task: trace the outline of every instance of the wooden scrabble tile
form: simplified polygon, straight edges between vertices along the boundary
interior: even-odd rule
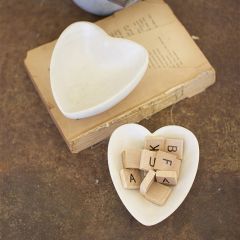
[[[143,194],[145,194],[148,190],[153,182],[154,182],[155,178],[155,176],[156,172],[153,170],[149,170],[142,182],[140,186],[140,192]]]
[[[151,151],[144,149],[143,151],[142,149],[140,164],[140,169],[143,170],[147,171],[152,170],[153,170],[156,162],[156,153],[155,151]]]
[[[167,185],[176,185],[177,183],[177,179],[178,177],[176,171],[156,171],[156,178],[157,182]],[[141,190],[141,185],[140,188]]]
[[[156,159],[154,167],[155,170],[170,171],[176,171],[177,173],[178,176],[179,174],[181,164],[181,160],[177,159],[177,157],[175,155],[168,153],[160,151],[158,153],[157,151]]]
[[[149,135],[151,136],[145,136],[145,141],[144,148],[151,151],[159,151],[159,150],[163,151],[164,149],[164,145],[165,141],[164,137],[154,136]]]
[[[184,142],[183,139],[166,139],[165,142],[164,151],[176,155],[178,159],[182,159],[183,157],[183,146]]]
[[[128,149],[122,152],[122,159],[123,167],[126,168],[135,169],[139,169],[140,166],[141,152],[143,150],[139,149]]]
[[[172,188],[168,186],[161,184],[157,182],[153,182],[146,194],[144,194],[144,197],[148,200],[154,203],[159,205],[163,205],[165,203],[169,196],[172,190]]]
[[[120,175],[123,187],[127,189],[139,189],[140,187],[141,181],[142,181],[141,177],[140,170],[136,169],[121,169],[120,171]]]

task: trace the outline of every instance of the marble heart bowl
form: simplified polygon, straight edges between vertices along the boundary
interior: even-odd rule
[[[56,44],[52,54],[50,66],[50,80],[53,96],[57,105],[60,110],[66,117],[74,119],[89,117],[100,113],[114,106],[123,99],[135,88],[142,78],[148,66],[148,54],[146,49],[142,46],[132,41],[125,39],[111,37],[98,26],[89,22],[76,22],[65,29],[59,38]]]
[[[178,183],[174,188],[165,204],[163,206],[159,206],[150,202],[143,197],[138,190],[128,190],[123,188],[120,177],[120,169],[123,169],[121,158],[122,151],[128,148],[136,148],[143,149],[145,136],[151,134],[147,129],[140,125],[136,124],[127,124],[121,126],[115,130],[111,136],[108,147],[108,164],[111,177],[115,188],[124,205],[134,218],[144,225],[148,226],[156,224],[162,221],[172,214],[180,205],[182,203],[189,192],[193,183],[197,172],[199,159],[199,147],[197,139],[193,133],[187,129],[183,127],[173,125],[163,127],[154,132],[152,135],[157,136],[162,136],[168,138],[180,138],[184,139],[184,151]]]

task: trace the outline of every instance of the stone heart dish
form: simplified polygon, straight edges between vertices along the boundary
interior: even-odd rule
[[[100,113],[112,107],[127,96],[137,85],[143,77],[148,65],[148,54],[145,48],[138,44],[130,40],[111,37],[95,24],[87,22],[76,22],[65,29],[59,38],[53,51],[50,66],[50,78],[51,86],[54,98],[60,110],[66,117],[74,119],[89,117]]]
[[[122,164],[121,155],[122,151],[128,148],[138,148],[143,149],[145,136],[151,134],[147,129],[140,125],[136,124],[127,124],[121,126],[114,131],[110,139],[108,147],[108,164],[111,177],[116,190],[120,198],[127,209],[131,213],[134,218],[144,225],[148,226],[156,224],[162,221],[173,213],[180,205],[184,200],[190,190],[195,178],[198,167],[199,157],[199,147],[197,139],[193,133],[187,129],[183,127],[173,125],[162,127],[153,133],[154,136],[163,136],[167,138],[180,138],[184,139],[184,152],[178,183],[174,188],[165,204],[161,207],[150,202],[143,197],[138,190],[128,190],[123,188],[120,177],[119,172],[123,168]]]

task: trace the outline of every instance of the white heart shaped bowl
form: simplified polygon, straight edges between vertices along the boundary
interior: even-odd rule
[[[180,205],[182,203],[189,192],[193,183],[197,172],[199,160],[199,145],[197,139],[193,133],[184,127],[172,125],[163,127],[154,132],[152,135],[157,136],[163,136],[167,138],[180,138],[184,139],[184,152],[179,177],[178,183],[173,189],[167,201],[163,206],[159,206],[150,202],[143,197],[138,190],[128,190],[123,188],[120,177],[120,170],[123,168],[121,155],[122,151],[128,148],[136,148],[143,149],[145,136],[151,134],[149,130],[142,126],[137,124],[125,124],[116,129],[111,136],[108,147],[108,164],[111,177],[115,188],[122,202],[134,218],[144,225],[148,226],[156,224],[162,221],[172,214]]]
[[[89,117],[100,113],[107,110],[115,105],[127,96],[138,84],[142,78],[148,66],[148,54],[146,49],[142,46],[132,41],[125,39],[111,37],[98,26],[89,22],[76,22],[67,27],[60,36],[56,44],[52,54],[50,66],[50,79],[52,92],[57,105],[61,112],[67,117],[73,119],[77,119]]]

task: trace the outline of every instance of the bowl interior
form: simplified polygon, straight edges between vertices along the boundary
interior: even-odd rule
[[[146,52],[144,48],[133,42],[123,39],[116,39],[109,36],[99,28],[90,24],[86,24],[79,27],[68,30],[58,41],[53,54],[53,60],[51,66],[51,83],[55,91],[55,98],[64,111],[71,113],[85,110],[110,100],[118,95],[122,91],[134,82],[138,80],[140,74],[141,74],[146,61]]]

